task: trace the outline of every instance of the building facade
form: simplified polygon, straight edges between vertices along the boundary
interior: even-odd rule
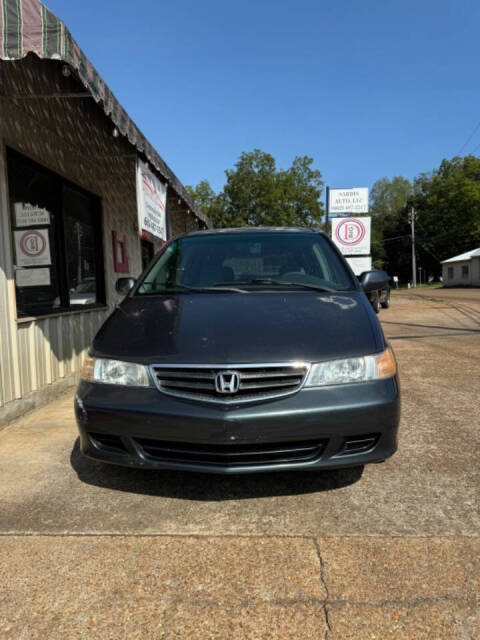
[[[468,287],[480,287],[480,248],[453,257],[442,262],[442,272],[443,284],[447,287],[452,286],[457,287],[461,286]]]
[[[167,238],[193,229],[206,228],[208,223],[183,186],[129,118],[70,35],[67,28],[37,0],[0,0],[0,59],[0,425],[47,400],[76,382],[83,358],[96,331],[120,298],[114,287],[118,277],[138,275]],[[162,239],[140,229],[137,207],[138,161],[143,162],[166,189],[166,231]]]

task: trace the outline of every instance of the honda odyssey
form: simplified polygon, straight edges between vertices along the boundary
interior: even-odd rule
[[[388,275],[381,271],[365,272],[357,279],[330,239],[322,232],[297,228],[245,228],[198,231],[170,240],[136,281],[132,278],[119,278],[116,289],[126,296],[98,331],[84,364],[74,403],[82,452],[93,459],[133,467],[201,471],[227,474],[300,469],[328,469],[383,461],[396,451],[400,404],[396,361],[366,294],[388,285]]]

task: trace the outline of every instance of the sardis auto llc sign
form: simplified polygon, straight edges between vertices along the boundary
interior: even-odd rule
[[[345,255],[368,255],[370,252],[370,243],[371,221],[371,217],[349,217],[345,218],[333,218],[331,222],[332,224],[332,239],[339,249]]]
[[[368,188],[347,188],[349,189],[333,188],[330,187],[328,193],[328,210],[330,214],[337,213],[346,213],[355,214],[368,213]]]

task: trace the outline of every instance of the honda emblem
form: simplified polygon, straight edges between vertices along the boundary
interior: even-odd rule
[[[235,394],[239,390],[240,382],[240,376],[238,372],[232,371],[223,371],[216,374],[215,379],[215,388],[218,393],[225,394]]]

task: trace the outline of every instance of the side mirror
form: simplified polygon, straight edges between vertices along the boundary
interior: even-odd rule
[[[386,272],[382,270],[364,271],[358,278],[358,279],[362,287],[365,292],[369,292],[382,289],[388,286],[390,278]]]
[[[124,277],[117,279],[115,286],[117,292],[121,294],[125,295],[132,290],[136,283],[136,279],[129,277]]]

